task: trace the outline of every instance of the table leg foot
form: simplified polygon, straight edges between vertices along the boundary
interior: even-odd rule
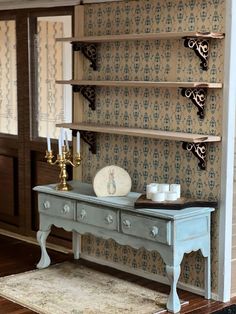
[[[205,297],[206,299],[210,299],[211,297],[211,269],[210,260],[210,256],[206,256],[208,257],[205,257]]]
[[[80,255],[81,245],[81,238],[80,234],[76,233],[78,232],[73,231],[73,242],[72,240],[73,247],[74,259],[79,259]]]
[[[167,303],[167,307],[168,311],[175,313],[177,313],[180,311],[181,307],[180,301],[177,292],[177,283],[179,278],[180,272],[180,265],[176,266],[172,266],[166,265],[167,276],[169,280],[171,285],[171,290],[168,299]]]
[[[40,231],[40,229],[37,233],[37,240],[41,248],[41,257],[39,263],[37,264],[37,268],[41,269],[45,268],[49,266],[51,262],[50,258],[46,250],[46,240],[51,230],[45,231]]]

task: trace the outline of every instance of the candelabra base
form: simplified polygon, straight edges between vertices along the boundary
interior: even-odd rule
[[[73,189],[71,185],[67,183],[63,184],[65,183],[60,183],[56,185],[55,189],[59,191],[69,191]]]

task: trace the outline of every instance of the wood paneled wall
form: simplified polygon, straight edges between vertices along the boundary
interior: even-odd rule
[[[17,175],[17,159],[12,156],[8,156],[0,155],[0,187],[1,191],[0,204],[0,217],[1,217],[11,223],[16,223],[15,217],[18,211],[17,204],[18,198]]]

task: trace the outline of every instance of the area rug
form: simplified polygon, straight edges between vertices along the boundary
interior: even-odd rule
[[[36,270],[0,278],[0,294],[1,296],[24,306],[38,313],[45,314],[143,314],[163,313],[167,300],[167,295],[159,293],[147,288],[138,285],[92,269],[81,265],[68,262],[64,262],[42,270]]]

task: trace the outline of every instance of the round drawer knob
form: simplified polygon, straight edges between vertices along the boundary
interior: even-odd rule
[[[159,228],[155,226],[154,226],[151,231],[150,233],[151,237],[155,238],[158,234],[159,232]]]
[[[49,209],[50,207],[50,202],[49,201],[45,201],[43,204],[43,205],[45,209]]]
[[[131,227],[131,223],[128,219],[124,219],[123,222],[123,226],[126,228],[130,228]]]
[[[105,219],[105,222],[108,224],[112,224],[113,223],[113,219],[112,215],[107,215]]]
[[[70,206],[67,204],[65,204],[62,211],[64,214],[68,214],[70,211]]]
[[[85,218],[87,215],[86,211],[84,210],[82,210],[80,214],[80,217],[82,220],[85,219]]]

